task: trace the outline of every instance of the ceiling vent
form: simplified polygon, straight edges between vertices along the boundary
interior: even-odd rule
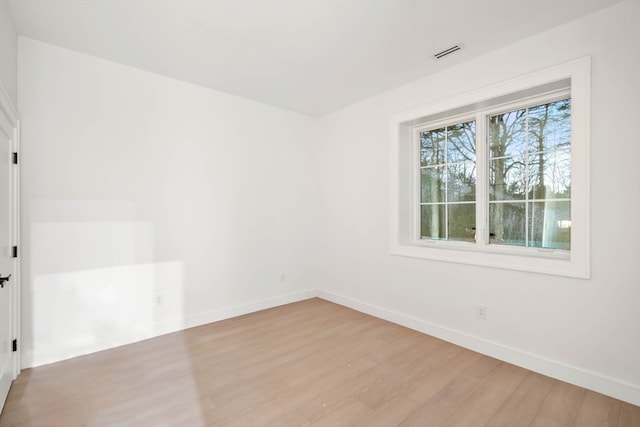
[[[448,48],[440,52],[434,54],[433,56],[435,60],[438,60],[457,51],[461,50],[463,46],[459,44]]]

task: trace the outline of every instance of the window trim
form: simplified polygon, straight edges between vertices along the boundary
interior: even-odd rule
[[[591,58],[586,57],[467,93],[448,98],[392,115],[390,121],[390,254],[419,258],[581,278],[590,278],[590,202],[589,198],[590,126],[590,80]],[[485,132],[486,124],[483,120],[477,120],[479,108],[485,110],[489,104],[492,114],[514,105],[518,107],[530,105],[537,99],[552,99],[554,91],[561,95],[563,88],[542,92],[538,89],[569,79],[572,102],[571,126],[572,188],[571,202],[572,218],[570,251],[497,245],[421,239],[415,234],[417,217],[415,203],[417,179],[415,172],[416,157],[415,140],[416,130],[432,124],[451,123],[457,119],[474,117],[476,121],[476,133]],[[486,156],[486,147],[477,144],[477,160],[482,156]],[[479,174],[476,179],[486,185],[487,177]],[[476,195],[476,210],[489,208],[480,204]],[[517,99],[509,99],[514,93],[518,95]]]

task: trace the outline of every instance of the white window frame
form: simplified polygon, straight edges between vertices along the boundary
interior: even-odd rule
[[[590,278],[590,178],[589,174],[590,150],[590,79],[591,59],[587,57],[474,91],[392,115],[390,122],[390,252],[395,255],[573,277]],[[476,121],[476,135],[486,135],[486,114],[477,114],[478,109],[490,110],[492,114],[562,99],[571,96],[571,251],[489,244],[486,240],[487,230],[478,230],[476,243],[419,239],[419,167],[417,134],[419,130],[465,121],[474,117]],[[487,169],[477,168],[476,224],[485,224],[488,213],[488,188]],[[487,158],[486,145],[477,141],[477,160]]]

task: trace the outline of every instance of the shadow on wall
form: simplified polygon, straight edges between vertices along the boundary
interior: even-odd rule
[[[28,242],[22,298],[23,367],[36,366],[133,342],[184,328],[184,266],[182,261],[154,262],[154,225],[148,221],[136,221],[134,204],[129,202],[37,201],[31,204],[31,219],[22,241]]]

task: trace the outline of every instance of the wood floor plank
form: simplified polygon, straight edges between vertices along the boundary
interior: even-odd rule
[[[380,383],[358,396],[359,400],[375,409],[400,395],[404,395],[411,387],[418,388],[419,385],[428,381],[427,375],[431,373],[442,366],[458,352],[463,351],[462,348],[437,340],[426,340],[428,341],[418,343],[412,347],[418,351],[418,355],[408,359],[409,363],[403,366],[406,361],[401,361],[399,366],[384,377]]]
[[[451,357],[445,365],[440,369],[433,370],[423,377],[422,381],[416,382],[410,385],[406,391],[406,395],[418,405],[422,405],[443,389],[460,374],[462,370],[472,365],[482,358],[483,355],[462,349]]]
[[[622,427],[635,427],[640,426],[640,407],[625,402],[621,402],[621,404],[617,426]]]
[[[287,426],[394,426],[399,425],[448,426],[567,426],[616,425],[622,427],[640,427],[640,408],[536,374],[423,334],[319,299],[311,299],[218,322],[37,368],[24,370],[13,384],[0,418],[0,426],[119,426],[224,426],[228,427]]]
[[[356,400],[352,400],[347,403],[330,412],[325,416],[310,424],[310,426],[317,427],[342,427],[353,426],[355,422],[360,422],[357,420],[361,420],[370,416],[373,410],[366,405]]]
[[[315,380],[287,390],[278,394],[271,399],[266,400],[248,412],[247,416],[253,424],[262,426],[271,425],[291,425],[290,420],[305,420],[305,414],[298,415],[297,410],[307,404],[316,396],[328,392],[339,384],[349,382],[363,373],[371,370],[376,364],[367,359],[351,360],[323,375],[317,376]]]
[[[485,426],[495,413],[501,407],[523,380],[527,371],[509,364],[501,362],[499,366],[494,370],[490,374],[454,414],[442,425],[448,427]]]
[[[367,390],[374,385],[383,374],[375,365],[374,367],[352,378],[348,381],[336,383],[334,386],[323,392],[314,395],[313,398],[306,401],[294,411],[309,423],[313,423],[326,416],[331,412],[337,410],[340,406],[351,403],[358,395]]]
[[[580,427],[594,427],[615,426],[617,425],[620,412],[620,404],[621,402],[598,393],[587,391],[573,426]]]
[[[459,409],[480,386],[489,375],[502,363],[490,357],[482,356],[466,369],[456,374],[454,378],[444,387],[423,404],[399,425],[404,427],[411,426],[441,426]]]
[[[380,427],[397,426],[404,420],[417,410],[418,405],[404,395],[399,394],[375,408],[373,412],[369,416],[358,421],[359,425],[370,427]]]
[[[561,427],[572,426],[577,418],[578,412],[586,395],[586,390],[560,381],[556,381],[542,404],[531,425],[533,427]]]
[[[530,425],[553,386],[555,380],[533,372],[527,371],[526,376],[507,400],[496,412],[486,425],[488,427],[525,427]]]

